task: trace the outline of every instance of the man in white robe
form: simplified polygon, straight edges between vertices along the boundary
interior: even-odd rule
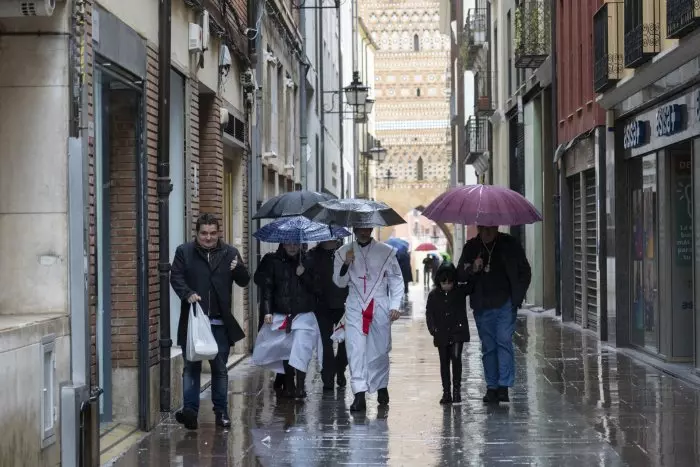
[[[388,386],[389,374],[389,353],[391,349],[391,323],[400,317],[399,309],[404,292],[403,277],[396,256],[396,250],[390,246],[372,239],[372,228],[356,228],[354,230],[357,240],[340,248],[335,255],[333,280],[338,287],[350,289],[346,303],[345,326],[345,340],[351,378],[351,387],[355,397],[350,411],[361,411],[366,409],[365,393],[378,392],[378,403],[386,406],[389,402]]]

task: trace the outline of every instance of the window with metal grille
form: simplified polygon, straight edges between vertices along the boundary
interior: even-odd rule
[[[223,131],[233,138],[241,144],[244,145],[246,144],[246,136],[245,123],[241,120],[232,115],[231,115]]]

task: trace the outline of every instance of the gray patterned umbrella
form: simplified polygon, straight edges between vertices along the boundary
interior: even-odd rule
[[[299,216],[312,207],[318,202],[328,200],[334,197],[328,194],[309,191],[295,191],[282,194],[270,199],[262,205],[258,212],[254,215],[253,219],[275,219],[289,217]]]
[[[390,207],[384,203],[361,199],[335,199],[321,202],[306,211],[303,215],[313,221],[325,224],[356,228],[370,228],[392,226],[407,223],[404,219]]]

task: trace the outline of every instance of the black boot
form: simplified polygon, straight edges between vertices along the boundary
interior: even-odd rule
[[[355,395],[354,400],[350,407],[350,412],[360,412],[366,410],[366,403],[365,392],[360,392]]]
[[[497,397],[499,402],[510,402],[509,396],[509,392],[508,387],[499,387],[497,390]]]
[[[452,397],[450,392],[449,389],[445,389],[444,388],[442,397],[439,402],[441,404],[448,404],[452,403]]]
[[[455,384],[453,387],[452,402],[456,403],[460,403],[462,402],[461,393],[461,386]]]
[[[345,376],[343,371],[343,373],[339,373],[336,377],[337,381],[337,384],[339,388],[345,388],[347,384],[347,381]]]
[[[285,380],[285,375],[280,373],[277,373],[274,382],[273,387],[276,392],[281,392],[284,390]]]
[[[295,398],[299,400],[306,398],[307,394],[305,390],[305,381],[306,373],[296,369],[296,379],[297,377],[296,385]]]
[[[294,380],[295,376],[295,369],[293,368],[285,361],[284,364],[285,371],[284,378],[284,389],[281,393],[281,397],[290,399],[295,397],[295,384]]]
[[[484,396],[483,401],[484,403],[491,404],[497,404],[498,402],[498,395],[496,389],[487,389],[486,395]]]
[[[388,390],[387,388],[383,388],[378,390],[378,404],[381,405],[388,405],[389,403],[389,395]]]

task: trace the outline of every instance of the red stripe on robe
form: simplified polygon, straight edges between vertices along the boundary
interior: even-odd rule
[[[363,332],[366,336],[368,334],[371,322],[372,322],[374,309],[374,299],[372,299],[365,310],[362,311],[362,326]]]

